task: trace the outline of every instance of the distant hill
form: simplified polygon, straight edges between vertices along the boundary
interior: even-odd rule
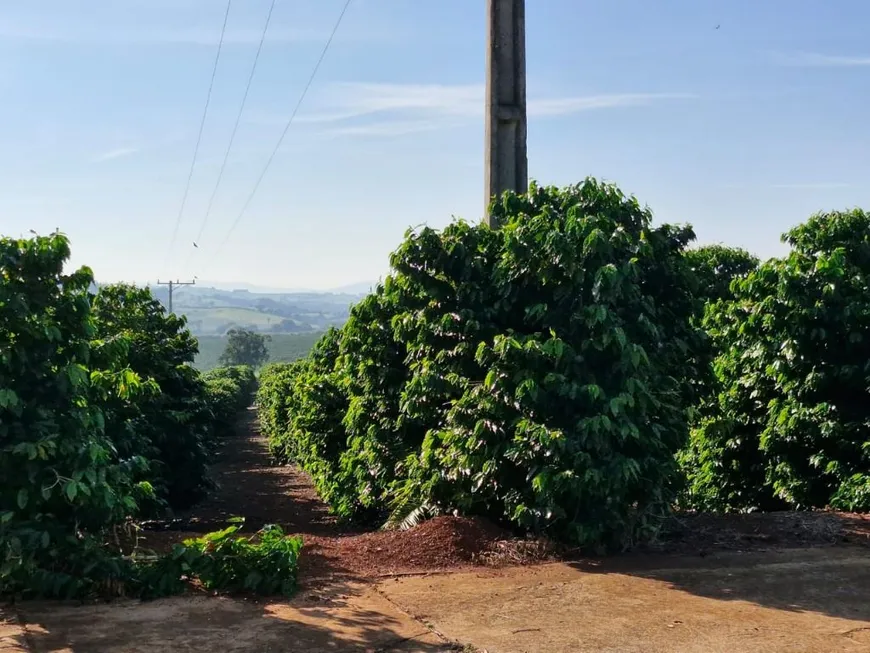
[[[340,326],[347,320],[351,306],[362,299],[376,283],[357,284],[338,291],[270,291],[250,285],[245,288],[229,289],[211,287],[205,284],[177,287],[174,292],[173,309],[176,314],[187,316],[190,331],[197,336],[223,336],[231,328],[245,328],[263,333],[276,334],[321,333],[331,326]],[[151,292],[164,306],[168,307],[168,286],[151,285]],[[92,284],[91,292],[96,292],[99,284]]]
[[[196,335],[223,335],[231,328],[245,328],[264,333],[304,333],[321,332],[332,326],[339,326],[347,320],[351,306],[365,296],[360,293],[286,292],[267,293],[250,291],[246,289],[228,290],[197,286],[181,286],[174,291],[173,309],[176,314],[187,316],[190,330]],[[168,288],[164,286],[152,286],[151,291],[164,305],[168,307]]]
[[[265,286],[260,286],[243,282],[217,282],[205,280],[199,280],[198,285],[202,287],[229,291],[246,290],[256,294],[348,294],[352,295],[367,294],[377,285],[378,281],[365,281],[334,288],[321,289],[303,288],[298,287],[288,288]]]
[[[367,282],[362,282],[333,289],[329,292],[340,294],[362,295],[366,295],[373,291],[379,282],[376,281],[371,281]]]

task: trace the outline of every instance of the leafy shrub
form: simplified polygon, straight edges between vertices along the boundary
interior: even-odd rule
[[[309,358],[295,363],[270,365],[263,370],[257,404],[262,425],[269,438],[272,457],[281,464],[296,460],[311,473],[320,496],[345,518],[359,513],[359,504],[340,469],[341,456],[347,447],[347,434],[341,421],[348,408],[346,397],[339,387],[335,366],[338,352],[339,332],[330,328],[315,346]]]
[[[272,363],[265,366],[260,372],[258,389],[255,402],[259,421],[264,431],[268,434],[274,434],[275,439],[270,439],[269,444],[273,454],[276,458],[281,459],[281,455],[274,447],[279,444],[277,440],[288,418],[286,398],[293,385],[293,377],[298,367],[307,361],[303,360],[289,363]]]
[[[205,589],[230,592],[247,591],[263,595],[293,595],[297,586],[298,559],[302,546],[302,538],[285,535],[278,525],[267,525],[251,537],[238,536],[239,525],[233,524],[225,529],[177,544],[170,553],[144,564],[139,564],[135,571],[133,587],[137,594],[145,599],[182,593],[190,580],[198,581]],[[230,521],[243,522],[238,518]]]
[[[697,287],[695,293],[697,298],[694,321],[695,325],[703,328],[705,311],[715,310],[715,305],[719,302],[733,299],[732,283],[737,279],[743,278],[758,267],[758,259],[745,250],[719,245],[711,245],[686,250],[685,256],[697,280]],[[714,359],[718,353],[715,342],[705,333],[694,354],[694,364],[698,373],[691,381],[698,401],[708,401],[715,392],[715,377],[712,367]],[[697,405],[692,405],[689,410],[693,421],[697,416]]]
[[[689,228],[651,227],[651,214],[613,187],[591,180],[565,189],[531,187],[528,196],[507,195],[493,208],[503,228],[499,230],[457,222],[440,233],[428,228],[409,235],[391,259],[394,274],[354,308],[348,322],[324,349],[331,353],[284,371],[260,392],[286,394],[286,416],[270,413],[264,420],[275,449],[300,462],[313,475],[334,510],[345,518],[373,512],[399,518],[424,505],[486,515],[530,529],[547,530],[580,544],[620,546],[651,531],[670,503],[669,487],[676,473],[674,454],[687,442],[687,405],[691,398],[692,356],[699,335],[689,322],[695,309],[693,276],[682,251],[694,236]],[[281,401],[263,398],[259,405],[274,408]],[[341,423],[333,415],[347,405]]]
[[[248,408],[257,387],[257,379],[252,368],[245,366],[234,366],[213,369],[202,376],[204,381],[209,404],[212,410],[215,429],[218,436],[225,436],[231,434],[235,426],[238,414]]]
[[[141,379],[129,369],[113,364],[109,371],[88,369],[96,350],[104,360],[123,357],[128,344],[122,338],[91,344],[95,334],[88,293],[93,276],[87,267],[65,275],[62,269],[70,253],[67,238],[59,234],[27,240],[0,239],[0,479],[0,587],[3,593],[63,595],[84,591],[95,582],[83,573],[90,569],[112,574],[111,564],[103,559],[102,536],[136,509],[137,488],[133,480],[148,464],[140,455],[120,459],[106,430],[106,415],[100,404],[132,401],[142,388]],[[144,482],[137,490],[146,495],[150,489]]]
[[[239,386],[239,395],[237,407],[240,410],[248,407],[248,402],[256,391],[258,383],[256,375],[252,367],[245,365],[238,365],[215,368],[203,374],[203,378],[206,382],[224,379],[230,380]]]
[[[60,234],[27,240],[0,239],[0,513],[0,592],[3,596],[56,597],[115,595],[125,586],[136,585],[140,568],[122,550],[135,518],[167,501],[175,506],[192,500],[202,488],[214,419],[203,382],[189,364],[197,347],[181,319],[167,315],[147,291],[124,285],[103,287],[95,296],[88,294],[94,278],[86,267],[67,275],[62,271],[70,253],[68,240]],[[228,372],[238,389],[232,406],[245,405],[257,381],[249,369]]]
[[[685,255],[693,271],[698,278],[698,295],[701,299],[701,307],[714,303],[720,300],[727,300],[732,298],[731,284],[736,279],[743,278],[758,267],[759,261],[755,256],[740,248],[730,247],[719,245],[711,245],[688,249]]]
[[[217,431],[222,435],[231,432],[238,409],[240,390],[239,386],[232,379],[224,378],[219,378],[206,381],[206,388],[209,404],[212,409],[216,424]]]
[[[782,237],[792,247],[788,257],[769,261],[732,286],[736,297],[709,310],[705,322],[719,353],[714,364],[719,394],[702,408],[702,417],[684,461],[689,474],[689,503],[705,509],[751,509],[833,507],[870,509],[870,403],[867,398],[870,374],[870,214],[858,211],[818,214]]]
[[[121,459],[135,454],[150,461],[145,475],[155,488],[158,497],[174,508],[187,508],[207,490],[207,469],[212,419],[204,385],[198,373],[191,366],[197,351],[196,341],[186,327],[186,319],[168,313],[148,289],[124,284],[102,286],[92,301],[92,313],[98,338],[105,340],[123,338],[128,344],[122,356],[106,361],[95,360],[98,366],[128,368],[150,384],[153,391],[139,394],[135,401],[117,407],[107,415],[107,428]]]

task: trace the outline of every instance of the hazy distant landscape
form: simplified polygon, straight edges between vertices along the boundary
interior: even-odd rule
[[[247,289],[229,290],[196,286],[184,286],[174,290],[173,309],[176,314],[186,316],[192,333],[198,336],[222,336],[231,328],[242,328],[269,334],[293,334],[321,332],[331,326],[343,324],[347,319],[350,307],[362,298],[363,294],[342,292],[254,292]],[[164,305],[168,306],[168,288],[164,286],[154,286],[151,291]]]
[[[374,284],[359,284],[331,292],[301,291],[282,291],[275,289],[261,289],[251,286],[239,289],[192,286],[179,287],[174,292],[173,309],[176,314],[187,316],[190,331],[198,338],[200,351],[195,362],[197,369],[208,370],[217,366],[218,360],[226,345],[225,333],[232,328],[242,328],[270,335],[270,362],[283,362],[295,360],[306,355],[323,332],[331,326],[340,326],[347,320],[351,306],[364,296],[363,292]],[[151,286],[152,294],[168,307],[168,288],[164,286]]]

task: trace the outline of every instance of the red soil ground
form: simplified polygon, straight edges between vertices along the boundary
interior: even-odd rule
[[[354,532],[341,529],[317,495],[308,476],[296,467],[271,467],[264,436],[259,433],[253,413],[241,425],[237,436],[227,441],[213,472],[219,488],[210,498],[174,521],[150,523],[139,546],[163,551],[186,538],[224,527],[231,516],[245,516],[245,532],[254,532],[266,523],[277,523],[288,533],[301,534],[305,543],[300,564],[300,577],[303,587],[336,578],[376,578],[386,576],[447,571],[478,566],[498,566],[583,557],[582,552],[563,549],[545,541],[517,537],[483,520],[454,517],[437,517],[407,531]],[[668,523],[659,542],[629,554],[632,559],[650,553],[701,556],[717,551],[754,551],[836,545],[846,543],[870,546],[870,516],[827,512],[712,516],[708,515],[682,515]]]

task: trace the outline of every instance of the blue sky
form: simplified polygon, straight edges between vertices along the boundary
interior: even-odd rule
[[[225,7],[225,0],[34,0],[0,4],[0,233],[15,236],[59,228],[72,238],[73,263],[91,265],[100,280],[154,281],[157,277],[179,276],[280,287],[329,288],[380,277],[407,227],[424,223],[443,227],[454,215],[477,221],[482,212],[483,152],[484,0],[355,0],[277,157],[236,230],[220,249],[279,136],[343,4],[343,0],[278,0],[238,135],[198,248],[194,248],[236,115],[270,0],[235,0],[191,188],[174,250],[168,252],[190,165]],[[701,241],[744,246],[762,256],[781,254],[780,233],[817,211],[870,205],[870,132],[865,121],[870,92],[869,2],[856,0],[527,0],[527,35],[530,175],[543,183],[566,184],[590,175],[612,180],[650,206],[658,221],[691,222]]]

